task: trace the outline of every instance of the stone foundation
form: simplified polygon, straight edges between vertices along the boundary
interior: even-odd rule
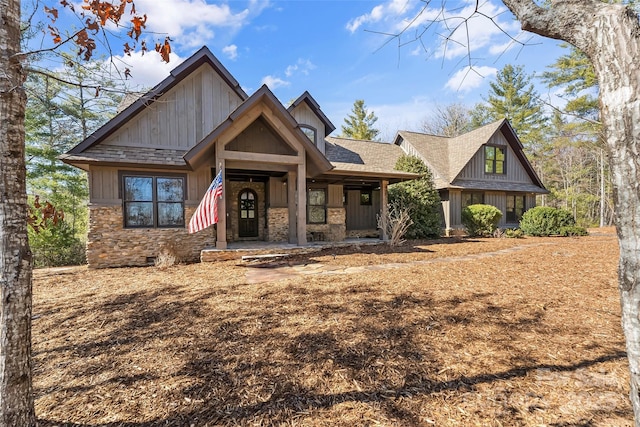
[[[89,227],[87,249],[87,261],[90,268],[100,268],[130,266],[142,266],[152,264],[162,251],[172,252],[181,260],[190,262],[199,260],[201,250],[208,246],[215,246],[215,239],[216,233],[212,227],[194,234],[189,235],[186,228],[124,228],[123,223],[122,206],[107,206],[89,205]],[[185,208],[185,218],[189,220],[196,208],[195,206]]]
[[[289,236],[289,209],[285,207],[280,208],[268,208],[267,211],[268,232],[267,241],[274,242],[288,242]]]
[[[307,224],[307,240],[310,241],[333,241],[332,242],[345,240],[346,234],[346,227],[345,223],[346,219],[346,212],[344,208],[327,208],[327,224]]]

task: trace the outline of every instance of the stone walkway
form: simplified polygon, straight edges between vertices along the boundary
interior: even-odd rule
[[[428,260],[416,261],[412,261],[405,263],[392,263],[351,267],[346,267],[326,265],[319,263],[272,267],[263,265],[247,265],[246,277],[247,283],[251,284],[262,283],[311,275],[333,275],[356,274],[373,271],[404,268],[419,265],[424,265],[438,263],[443,263],[462,262],[492,257],[520,251],[533,247],[547,245],[552,245],[552,243],[534,243],[530,244],[503,249],[497,251],[459,256],[436,258]]]

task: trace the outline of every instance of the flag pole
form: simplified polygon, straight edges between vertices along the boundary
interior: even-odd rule
[[[219,194],[218,206],[219,212],[219,216],[216,228],[216,248],[221,249],[226,249],[227,245],[226,232],[226,204],[225,181],[224,162],[218,157],[219,161],[218,166],[218,173],[221,177],[221,190]]]

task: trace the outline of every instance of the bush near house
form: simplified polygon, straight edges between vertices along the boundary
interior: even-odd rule
[[[577,227],[574,216],[567,210],[544,206],[539,206],[531,209],[524,213],[520,222],[520,227],[526,235],[535,236],[543,236],[560,235],[567,236],[586,235],[587,231],[581,227]]]
[[[33,200],[29,200],[30,208],[28,220],[28,230],[29,246],[32,252],[34,267],[49,267],[75,265],[80,265],[86,263],[85,248],[86,243],[78,237],[73,229],[65,219],[63,211],[57,209],[49,202],[41,203],[37,197]]]
[[[494,206],[482,204],[476,204],[465,207],[462,211],[461,220],[468,234],[472,236],[482,236],[489,237],[493,235],[502,216],[502,212]]]
[[[438,193],[435,189],[431,172],[424,162],[416,156],[402,155],[398,160],[395,166],[396,170],[421,174],[422,178],[396,184],[389,187],[389,204],[400,210],[407,209],[412,222],[407,231],[405,237],[409,239],[415,239],[435,237],[440,236],[442,220],[440,214],[441,201]]]

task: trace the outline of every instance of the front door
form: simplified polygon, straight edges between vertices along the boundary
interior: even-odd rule
[[[258,223],[257,196],[255,192],[249,189],[245,189],[240,192],[239,197],[239,237],[245,238],[259,237],[258,228]]]

